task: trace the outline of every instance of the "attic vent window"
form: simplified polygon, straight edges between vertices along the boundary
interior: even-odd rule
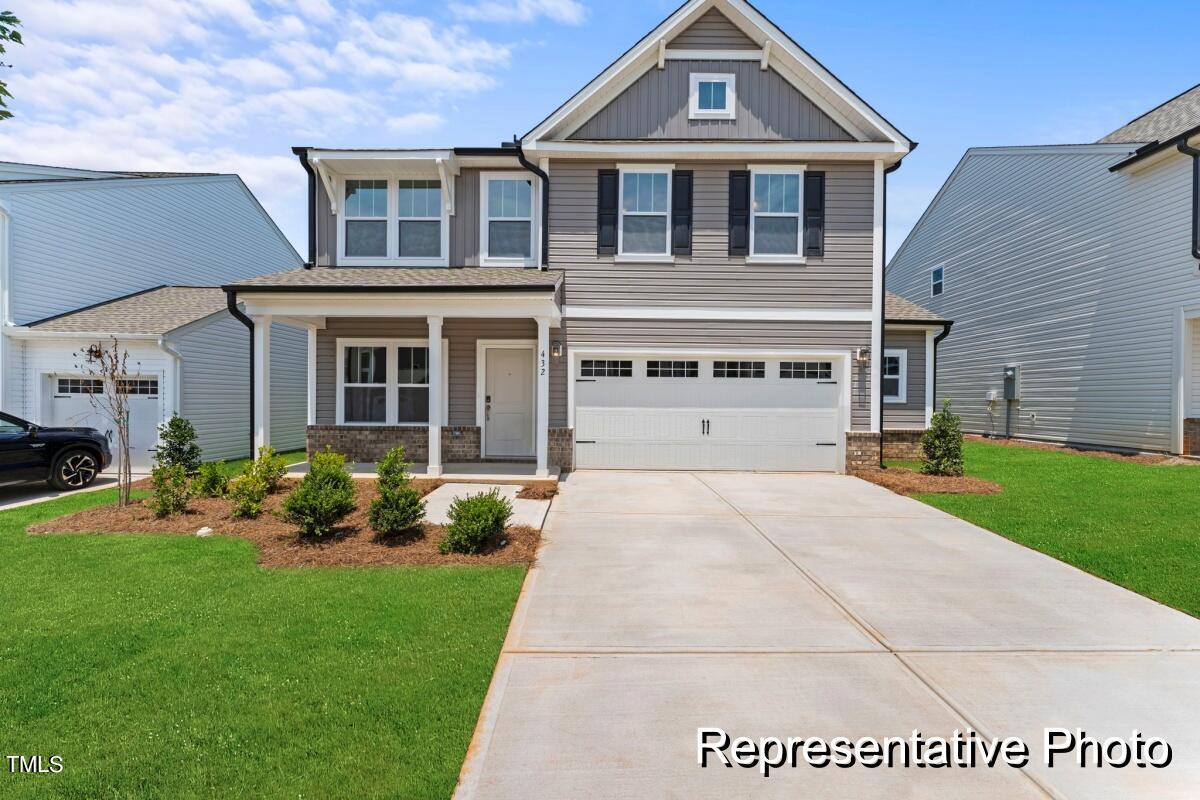
[[[694,120],[715,119],[731,120],[735,118],[736,101],[735,74],[691,73],[689,91],[689,118]]]

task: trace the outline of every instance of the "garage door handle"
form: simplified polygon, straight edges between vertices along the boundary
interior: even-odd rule
[[[817,446],[829,446],[836,447],[838,443],[834,442],[818,442],[814,444]]]
[[[590,379],[578,378],[577,377],[576,382],[596,382],[596,380],[594,379]]]
[[[835,385],[839,382],[835,381],[818,381],[818,384],[822,384]]]

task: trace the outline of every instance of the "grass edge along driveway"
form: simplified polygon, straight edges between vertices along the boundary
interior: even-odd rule
[[[994,495],[920,494],[919,500],[1110,581],[1200,618],[1200,465],[1148,465],[1062,451],[1052,451],[974,441],[964,442],[966,473],[1001,484],[1004,491]]]
[[[28,536],[25,526],[115,499],[116,491],[103,489],[0,513],[0,742],[5,754],[62,756],[61,774],[12,774],[0,767],[0,795],[6,798],[83,797],[450,797],[524,577],[523,566],[414,568],[268,570],[257,567],[254,547],[240,539],[135,534]]]

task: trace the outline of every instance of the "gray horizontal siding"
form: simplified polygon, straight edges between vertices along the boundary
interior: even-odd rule
[[[1179,155],[1134,174],[1109,173],[1108,166],[1120,159],[1119,148],[969,153],[889,267],[887,287],[956,322],[950,336],[938,346],[938,402],[950,397],[968,432],[1003,433],[1006,420],[1003,400],[989,408],[984,393],[1002,389],[1002,370],[1008,362],[1022,366],[1022,398],[1013,415],[1012,434],[1039,439],[1151,450],[1171,450],[1173,365],[1178,308],[1200,305],[1200,281],[1189,253],[1191,190],[1188,160]],[[929,271],[945,265],[946,293],[929,298]]]
[[[884,350],[904,350],[907,354],[906,402],[902,404],[890,403],[883,403],[884,428],[925,428],[925,390],[926,364],[925,331],[903,331],[888,329],[885,333]]]
[[[649,321],[572,319],[564,321],[564,333],[569,348],[621,346],[636,347],[718,349],[722,348],[803,349],[850,349],[870,346],[870,323],[809,323],[702,321]],[[870,428],[870,375],[865,367],[855,364],[852,375],[852,428],[858,430]],[[562,377],[552,381],[551,425],[565,425],[567,366],[565,358],[552,360],[552,378],[557,374]]]
[[[248,332],[243,325],[228,315],[218,315],[208,322],[185,328],[172,338],[172,344],[182,357],[180,413],[194,424],[205,459],[241,458],[249,454],[249,417],[250,401]],[[271,425],[272,443],[279,451],[304,447],[307,407],[307,332],[275,322],[271,331]]]
[[[714,9],[710,9],[692,24],[668,43],[671,48],[678,49],[754,49],[759,46],[720,12]]]
[[[872,298],[871,267],[873,233],[873,174],[871,164],[843,163],[823,164],[818,168],[826,172],[826,244],[823,258],[810,257],[805,265],[747,265],[744,258],[728,256],[728,174],[731,169],[744,169],[744,164],[700,163],[687,165],[695,172],[693,250],[691,257],[677,257],[673,264],[616,262],[613,257],[596,255],[597,170],[616,166],[612,163],[555,161],[551,166],[553,209],[550,227],[550,266],[566,270],[565,303],[583,305],[622,305],[744,307],[819,307],[870,308]]]
[[[761,70],[758,61],[667,60],[664,69],[653,67],[568,137],[575,140],[704,139],[834,141],[852,141],[853,137],[773,69]],[[733,120],[689,120],[689,77],[691,73],[735,74],[736,114]]]

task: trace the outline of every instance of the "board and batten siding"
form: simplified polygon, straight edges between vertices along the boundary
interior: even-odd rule
[[[162,179],[87,180],[0,186],[0,197],[10,213],[11,312],[15,323],[22,324],[163,284],[218,285],[265,273],[295,268],[302,263],[298,255],[235,175]]]
[[[180,414],[194,423],[205,460],[239,458],[249,455],[249,334],[245,326],[227,314],[219,314],[182,329],[169,337],[172,345],[182,356]],[[279,451],[304,448],[307,413],[307,331],[280,323],[273,323],[271,329],[270,400],[271,443]]]
[[[846,350],[850,352],[859,347],[870,347],[870,324],[866,322],[823,323],[719,321],[567,319],[563,323],[567,346],[573,350],[601,350],[606,347],[653,348],[667,354],[677,348],[681,351],[728,348],[748,352],[754,349],[812,351]],[[870,429],[870,374],[862,364],[852,364],[851,409],[851,428],[855,430]],[[552,360],[551,407],[551,425],[565,424],[566,408],[566,358]],[[554,381],[556,367],[563,379]]]
[[[711,49],[715,50],[726,49],[758,49],[758,45],[723,14],[715,9],[710,9],[668,43],[671,48],[688,50]]]
[[[1137,172],[1113,173],[1107,169],[1133,148],[1127,145],[1089,145],[1052,148],[1009,148],[969,151],[893,260],[886,275],[888,288],[956,322],[951,335],[938,346],[937,402],[950,398],[967,431],[990,434],[1005,433],[1005,401],[986,402],[986,391],[1002,393],[1005,364],[1020,364],[1022,397],[1012,413],[1012,435],[1044,440],[1158,451],[1173,450],[1172,397],[1180,308],[1200,306],[1200,276],[1189,251],[1191,198],[1190,160],[1178,154]],[[930,297],[930,270],[945,266],[945,293]]]
[[[854,141],[852,136],[773,69],[762,70],[757,61],[709,60],[667,60],[663,69],[651,68],[568,137],[574,140],[625,140],[666,139],[822,141]],[[735,74],[736,115],[734,119],[689,119],[690,77],[692,73]]]
[[[899,330],[889,327],[885,331],[884,351],[903,350],[907,354],[906,399],[905,403],[883,403],[884,429],[924,429],[926,406],[926,331]]]
[[[692,256],[676,256],[674,263],[618,262],[610,255],[597,255],[597,170],[615,167],[615,163],[556,161],[551,164],[553,210],[550,223],[550,266],[566,270],[565,303],[574,305],[832,308],[871,308],[871,267],[873,232],[873,175],[871,163],[810,164],[807,168],[826,172],[826,228],[824,257],[809,257],[806,264],[747,264],[745,258],[728,256],[728,199],[730,170],[744,169],[746,164],[706,162],[686,165],[694,171]]]
[[[448,318],[443,321],[443,337],[449,341],[448,386],[449,426],[472,426],[476,424],[476,348],[478,339],[525,339],[537,341],[536,323],[531,319],[468,319]],[[324,425],[336,424],[337,358],[337,338],[428,339],[428,322],[423,318],[343,318],[327,318],[326,328],[317,332],[317,422]]]

